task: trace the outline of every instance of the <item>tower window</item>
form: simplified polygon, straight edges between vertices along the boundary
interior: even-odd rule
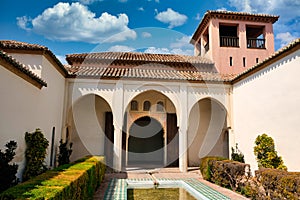
[[[256,58],[256,63],[259,63],[259,58]]]
[[[243,57],[243,67],[246,67],[246,57]]]
[[[131,102],[131,111],[138,111],[138,102],[134,100],[132,101]]]
[[[143,105],[143,111],[149,111],[151,106],[151,105],[150,101],[145,101]]]
[[[229,58],[230,66],[233,66],[233,58],[231,57]]]
[[[247,48],[252,48],[265,49],[265,45],[264,30],[266,28],[259,26],[246,26],[246,30],[247,44]]]
[[[238,29],[238,26],[236,25],[220,25],[219,28],[220,42],[220,46],[223,47],[239,47]]]
[[[161,112],[165,111],[164,110],[164,103],[162,101],[158,101],[160,102],[157,102],[156,111]]]

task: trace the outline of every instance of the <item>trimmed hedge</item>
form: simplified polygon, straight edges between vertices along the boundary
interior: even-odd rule
[[[209,157],[204,157],[200,159],[200,171],[202,175],[203,179],[210,181],[211,181],[212,174],[211,169],[211,161],[226,160],[226,158],[214,156],[207,156]]]
[[[243,163],[225,159],[227,158],[219,157],[215,157],[211,156],[213,157],[205,157],[200,160],[200,170],[204,179],[219,185],[223,187],[229,188],[235,191],[239,190],[243,187],[243,183],[247,181],[251,176],[250,171],[250,165],[248,164]]]
[[[211,177],[211,181],[223,187],[232,189],[233,191],[240,190],[242,186],[242,183],[247,181],[250,177],[250,165],[248,164],[230,160],[223,160],[219,161],[213,160],[215,161],[210,161],[211,167],[211,171],[212,175]]]
[[[266,169],[262,169],[255,171],[258,182],[260,182],[264,190],[265,199],[283,199],[296,200],[300,199],[300,172],[289,172],[284,170],[274,169],[270,169],[264,168]]]
[[[0,194],[0,200],[7,200],[16,199],[20,200],[27,199],[43,200],[45,199],[58,200],[69,199],[67,200],[88,199],[92,199],[95,191],[100,184],[104,176],[106,166],[104,157],[96,156],[89,156],[78,160],[73,163],[64,165],[54,169],[46,172],[38,176],[18,185],[7,190]]]

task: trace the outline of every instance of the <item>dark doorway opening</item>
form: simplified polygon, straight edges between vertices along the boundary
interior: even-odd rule
[[[177,117],[175,113],[168,113],[167,116],[167,163],[168,167],[179,167],[179,137],[177,123]]]
[[[128,166],[133,166],[154,167],[152,166],[161,167],[164,165],[164,133],[162,125],[156,119],[146,116],[147,117],[142,117],[136,120],[131,126],[129,130],[128,147]]]
[[[113,120],[113,116],[112,112],[106,112],[105,115],[105,146],[104,150],[106,162],[107,166],[112,167],[113,167],[113,157],[114,139],[114,133]]]

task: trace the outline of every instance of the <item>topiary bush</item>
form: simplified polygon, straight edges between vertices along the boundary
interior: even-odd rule
[[[267,168],[282,169],[287,170],[287,167],[285,166],[283,162],[282,157],[277,155],[277,151],[275,151],[275,147],[274,140],[266,134],[262,134],[257,137],[255,141],[254,153],[256,157],[258,163],[258,167],[260,168],[262,167]]]
[[[244,155],[238,148],[238,143],[236,143],[236,147],[234,149],[232,146],[231,150],[232,148],[231,158],[233,161],[242,162],[240,163],[245,163],[244,156]]]
[[[248,164],[230,160],[223,160],[219,161],[215,160],[211,160],[210,162],[211,166],[211,181],[223,187],[228,188],[234,190],[232,191],[240,190],[244,182],[248,182],[246,181],[251,177],[250,170],[250,165]]]
[[[58,160],[59,166],[66,164],[69,164],[70,162],[70,158],[72,151],[72,143],[69,144],[68,140],[65,142],[62,141],[64,140],[60,140],[59,153]]]
[[[49,144],[48,140],[46,139],[40,129],[36,129],[36,131],[32,133],[25,132],[25,139],[27,147],[25,153],[25,157],[26,161],[25,168],[23,175],[23,181],[25,181],[40,174],[41,174],[47,170],[47,168],[45,164],[44,166],[44,162],[47,152],[47,148]]]
[[[17,184],[18,182],[18,180],[16,176],[18,165],[14,163],[12,164],[10,164],[16,154],[15,155],[15,151],[17,147],[17,142],[13,141],[9,141],[5,146],[6,148],[5,152],[2,152],[0,149],[0,193],[5,190]]]
[[[226,158],[214,156],[207,156],[209,157],[204,157],[200,159],[200,171],[202,175],[203,179],[210,181],[211,181],[211,175],[212,177],[211,170],[211,161],[216,160],[226,160]]]
[[[287,199],[296,200],[300,199],[300,172],[287,172],[286,170],[274,169],[270,169],[264,168],[266,169],[261,169],[256,171],[256,177],[260,184],[262,185],[264,193],[261,196],[265,199]]]

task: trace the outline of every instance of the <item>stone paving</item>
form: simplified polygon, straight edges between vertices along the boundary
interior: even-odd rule
[[[188,172],[184,173],[181,173],[178,168],[164,168],[160,169],[143,170],[143,169],[138,170],[132,169],[128,169],[127,172],[117,173],[109,173],[111,172],[106,173],[103,181],[101,184],[100,188],[96,191],[94,196],[94,200],[100,200],[104,199],[105,192],[110,182],[113,178],[126,179],[149,179],[153,178],[158,179],[181,179],[192,178],[196,179],[215,190],[228,197],[233,200],[239,200],[248,199],[232,191],[227,189],[211,183],[202,179],[201,173],[200,173],[199,169],[195,168],[189,168]]]

